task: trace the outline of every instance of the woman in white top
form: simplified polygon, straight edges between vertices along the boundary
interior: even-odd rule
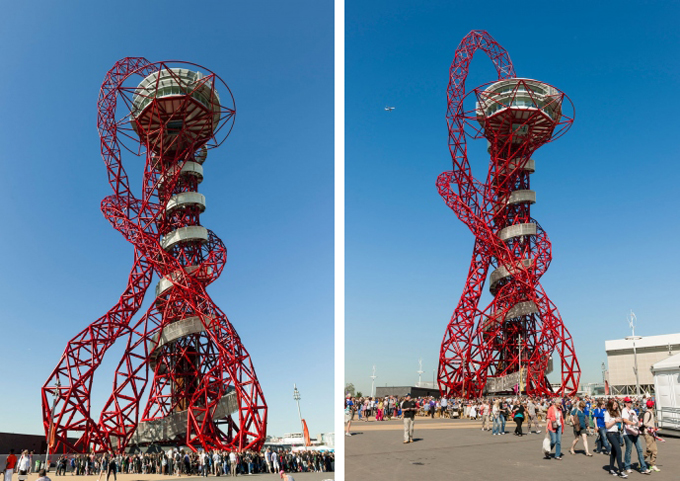
[[[476,420],[477,416],[477,408],[476,404],[473,404],[470,410],[470,419]]]
[[[23,450],[22,454],[17,463],[18,477],[19,481],[26,481],[27,477],[30,466],[30,459],[29,455],[28,450]]]
[[[625,406],[620,416],[623,418],[624,428],[623,436],[626,447],[624,458],[624,463],[626,471],[631,473],[631,455],[632,447],[635,445],[639,461],[640,471],[643,474],[650,474],[651,472],[646,465],[641,442],[639,429],[640,425],[638,417],[632,406],[632,402],[631,398],[627,397],[623,400]]]
[[[615,399],[610,399],[607,403],[604,415],[605,428],[607,432],[607,438],[611,446],[610,457],[610,474],[617,475],[622,478],[627,478],[622,461],[621,454],[621,439],[619,431],[623,423],[618,403]],[[614,468],[614,459],[617,463],[619,469],[618,473]]]

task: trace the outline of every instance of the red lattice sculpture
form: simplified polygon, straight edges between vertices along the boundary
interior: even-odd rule
[[[61,359],[42,389],[43,423],[51,445],[61,450],[122,452],[130,444],[174,443],[192,448],[237,450],[261,448],[265,440],[267,407],[249,356],[231,323],[206,292],[206,286],[219,277],[227,260],[226,247],[214,233],[199,224],[206,200],[198,191],[208,150],[221,145],[233,127],[235,112],[231,91],[217,75],[195,64],[172,62],[149,63],[145,58],[125,58],[116,63],[106,76],[98,102],[98,128],[109,181],[114,193],[101,202],[104,216],[134,247],[134,260],[126,288],[117,304],[69,342]],[[94,374],[108,349],[119,339],[127,345],[115,373],[113,390],[97,420],[92,417],[90,398]],[[146,159],[141,199],[132,195],[121,157],[121,146]],[[140,308],[154,273],[159,277],[153,304],[138,321],[131,319]]]
[[[440,391],[450,396],[476,397],[486,393],[510,392],[514,389],[531,394],[555,395],[547,379],[554,351],[559,355],[561,375],[560,395],[575,393],[579,386],[580,370],[571,338],[555,306],[546,295],[539,281],[551,261],[551,244],[546,234],[530,214],[530,205],[535,202],[535,192],[530,189],[529,178],[535,167],[532,155],[538,147],[564,134],[573,123],[573,106],[564,93],[541,81],[517,78],[507,52],[485,31],[472,31],[463,40],[457,49],[450,73],[447,120],[453,169],[438,176],[437,188],[446,203],[471,230],[476,238],[472,259],[464,291],[447,328],[440,352],[438,379]],[[492,59],[498,73],[498,80],[466,93],[465,83],[471,58],[479,48]],[[473,178],[467,155],[466,130],[471,139],[486,138],[491,159],[485,184]],[[490,269],[489,283],[493,301],[485,308],[480,308],[480,298]],[[474,108],[465,111],[464,103],[467,98],[475,101]]]

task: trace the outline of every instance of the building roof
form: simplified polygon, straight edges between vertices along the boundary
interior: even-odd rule
[[[636,340],[635,343],[636,348],[652,348],[656,347],[661,348],[666,347],[670,344],[672,346],[680,345],[680,333],[670,334],[654,336],[646,336]],[[608,352],[633,349],[633,340],[619,339],[615,340],[605,341],[605,350]]]
[[[676,354],[667,358],[656,363],[652,366],[652,372],[673,370],[674,371],[680,371],[680,354]]]

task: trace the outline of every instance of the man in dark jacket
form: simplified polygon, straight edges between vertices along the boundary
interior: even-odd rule
[[[415,401],[411,400],[411,396],[410,393],[406,395],[406,399],[402,403],[401,407],[402,409],[404,425],[404,444],[413,442],[414,422],[415,415],[417,410]]]

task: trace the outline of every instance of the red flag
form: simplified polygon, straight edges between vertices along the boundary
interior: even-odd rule
[[[48,432],[48,446],[49,450],[51,450],[55,447],[56,443],[56,430],[54,427],[53,420],[51,417],[50,422],[50,424]]]
[[[302,422],[303,426],[303,431],[305,442],[305,446],[310,446],[311,444],[311,442],[307,425],[305,420],[303,418]]]

